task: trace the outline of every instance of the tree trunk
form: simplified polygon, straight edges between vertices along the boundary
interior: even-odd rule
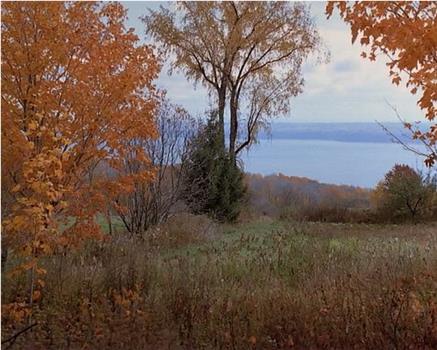
[[[2,242],[1,257],[1,273],[3,274],[5,271],[6,264],[8,257],[8,249],[4,243],[5,242]]]
[[[230,107],[230,123],[229,146],[229,152],[230,156],[234,163],[235,163],[236,159],[236,146],[238,127],[238,101],[235,92],[231,92]]]
[[[111,213],[109,209],[108,208],[106,215],[107,222],[108,226],[109,235],[111,236],[113,235],[112,224]]]
[[[222,86],[218,91],[218,114],[219,122],[220,134],[219,136],[221,144],[222,149],[226,148],[225,147],[225,134],[224,117],[226,101],[226,86]]]

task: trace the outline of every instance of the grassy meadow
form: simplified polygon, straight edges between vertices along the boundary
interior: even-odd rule
[[[32,316],[37,326],[17,339],[15,345],[27,349],[248,349],[430,349],[437,348],[437,225],[387,225],[304,223],[266,219],[231,225],[219,225],[201,216],[184,216],[175,218],[144,236],[131,238],[116,232],[104,242],[89,243],[86,248],[75,252],[60,251],[42,264],[47,271],[43,295]],[[25,290],[25,277],[10,280],[3,276],[3,303]],[[3,329],[4,337],[14,333],[15,329]]]

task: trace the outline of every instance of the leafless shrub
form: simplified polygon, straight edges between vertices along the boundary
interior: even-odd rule
[[[155,170],[155,177],[153,183],[141,183],[135,186],[134,192],[130,195],[123,198],[118,198],[115,207],[118,215],[124,223],[128,231],[133,234],[139,234],[145,232],[150,227],[164,222],[182,206],[180,202],[182,186],[182,178],[187,164],[186,159],[186,153],[189,140],[197,130],[197,122],[183,108],[170,104],[165,98],[160,107],[156,120],[157,127],[159,135],[157,139],[141,142],[141,146],[145,148],[150,160],[149,170]],[[144,170],[143,165],[128,158],[125,165],[125,172],[134,174]]]

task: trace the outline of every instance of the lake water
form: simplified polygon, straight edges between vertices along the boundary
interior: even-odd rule
[[[306,177],[326,183],[351,185],[365,187],[374,187],[384,176],[386,172],[392,168],[394,164],[399,163],[408,164],[414,168],[423,169],[422,159],[403,149],[400,145],[391,143],[364,143],[312,140],[301,140],[277,139],[275,140],[260,140],[260,144],[253,146],[249,153],[244,152],[242,156],[245,171],[266,175],[279,172],[286,175]]]

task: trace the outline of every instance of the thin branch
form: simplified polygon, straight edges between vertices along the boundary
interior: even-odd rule
[[[413,147],[408,145],[405,141],[402,140],[381,123],[376,121],[388,135],[392,137],[395,142],[403,146],[405,149],[423,157],[428,158],[433,155],[437,155],[437,149],[430,143],[426,142],[426,140],[421,137],[417,138],[430,153],[428,154],[420,151]],[[397,109],[387,101],[385,101],[395,113],[398,119],[404,126],[408,123],[401,117]],[[412,133],[413,129],[408,128]]]
[[[8,338],[2,341],[1,344],[5,344],[11,342],[5,349],[7,349],[11,347],[15,342],[20,335],[28,331],[38,324],[36,323],[34,323],[24,328]]]

